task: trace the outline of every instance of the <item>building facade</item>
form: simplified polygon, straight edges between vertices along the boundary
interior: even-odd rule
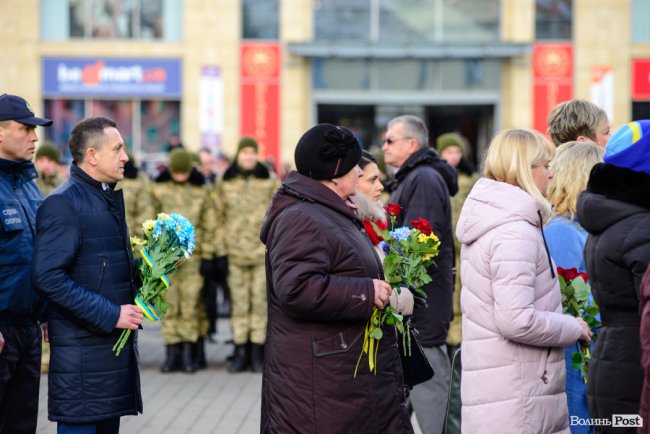
[[[431,130],[431,139],[446,131],[457,131],[467,137],[478,157],[494,133],[502,128],[520,127],[545,129],[544,118],[553,105],[571,97],[593,100],[610,114],[614,128],[634,118],[650,118],[650,0],[375,0],[7,0],[0,3],[0,46],[4,55],[0,75],[0,91],[23,95],[40,112],[55,120],[54,128],[43,132],[63,150],[71,127],[84,116],[105,115],[115,119],[134,154],[144,161],[163,160],[168,145],[179,138],[190,150],[208,147],[232,154],[241,135],[253,135],[260,143],[263,154],[277,162],[292,162],[294,146],[303,131],[316,122],[330,122],[351,128],[366,148],[379,144],[387,121],[398,114],[411,113],[425,118]]]

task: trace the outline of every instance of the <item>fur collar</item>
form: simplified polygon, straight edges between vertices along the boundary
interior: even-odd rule
[[[361,220],[380,221],[385,223],[387,219],[386,213],[381,202],[377,203],[371,201],[368,197],[361,193],[357,193],[349,198],[354,204],[358,206],[357,213]]]
[[[270,179],[270,173],[267,167],[266,167],[261,163],[258,162],[250,173],[250,176],[260,179]],[[246,176],[247,174],[239,168],[236,162],[228,167],[223,176],[223,180],[226,181],[235,178],[239,175]]]
[[[607,198],[624,202],[642,207],[646,209],[650,209],[650,195],[647,194],[650,189],[650,175],[643,172],[639,172],[605,163],[598,163],[592,169],[587,187],[587,191],[605,196]]]
[[[199,172],[196,168],[192,168],[188,182],[193,185],[197,186],[201,186],[206,183],[205,178],[202,173]],[[166,167],[155,180],[156,183],[159,183],[173,181],[171,174]]]

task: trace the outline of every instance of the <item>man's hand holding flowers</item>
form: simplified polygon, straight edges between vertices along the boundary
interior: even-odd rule
[[[117,322],[115,328],[122,329],[127,329],[136,330],[143,320],[143,312],[138,306],[134,305],[125,305],[120,305],[120,314]]]

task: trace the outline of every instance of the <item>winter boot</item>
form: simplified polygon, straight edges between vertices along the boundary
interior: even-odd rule
[[[205,352],[205,342],[203,337],[199,337],[196,343],[192,344],[193,348],[193,359],[195,370],[204,369],[207,367]]]
[[[163,373],[169,373],[174,372],[179,370],[179,356],[180,344],[176,344],[174,345],[166,345],[166,358],[163,364],[159,370]]]
[[[228,368],[228,372],[235,373],[243,372],[248,368],[247,351],[247,344],[237,344],[235,346],[234,357],[231,362]]]
[[[195,373],[195,368],[193,363],[192,350],[192,342],[183,342],[182,345],[181,363],[183,372],[188,373]]]
[[[250,367],[252,372],[259,373],[263,372],[264,362],[263,363],[264,353],[264,344],[259,344],[251,343],[251,365]]]

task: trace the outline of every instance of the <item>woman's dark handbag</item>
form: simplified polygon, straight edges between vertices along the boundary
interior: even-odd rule
[[[458,349],[454,354],[452,362],[451,374],[451,378],[445,422],[443,428],[443,434],[461,434],[461,396],[460,392],[462,368],[461,361],[461,349]]]
[[[404,383],[410,390],[416,385],[429,380],[434,376],[434,371],[429,362],[419,342],[418,331],[413,327],[410,317],[404,320],[404,325],[406,330],[408,323],[408,331],[410,336],[410,357],[408,350],[404,352],[404,339],[400,336],[398,339],[398,343],[404,377]],[[409,339],[407,338],[406,344],[408,344]]]

